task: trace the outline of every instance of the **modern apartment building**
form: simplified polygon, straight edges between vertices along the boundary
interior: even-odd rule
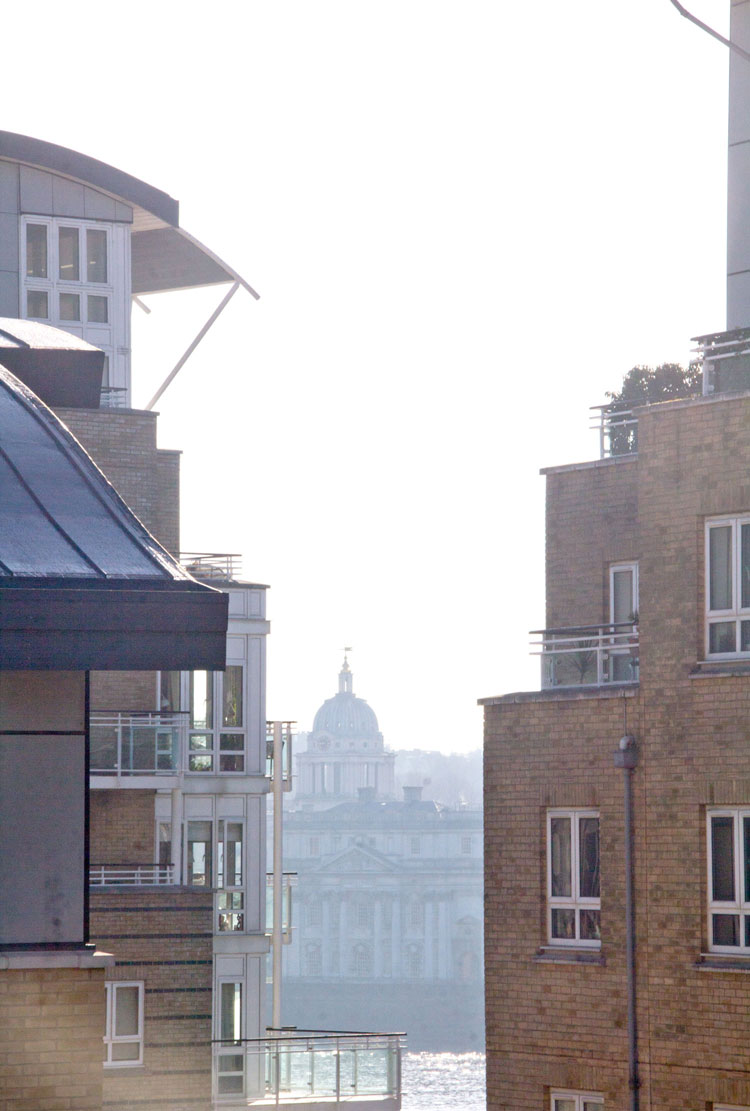
[[[223,302],[247,282],[180,227],[177,201],[143,182],[83,155],[30,138],[0,132],[0,313],[0,363],[22,379],[31,400],[75,445],[86,482],[100,487],[122,512],[113,528],[132,527],[148,550],[110,569],[104,558],[117,551],[91,498],[70,510],[49,481],[41,496],[21,474],[49,534],[73,536],[64,566],[87,587],[85,572],[111,586],[108,609],[88,604],[79,616],[66,595],[56,609],[74,620],[69,637],[45,665],[46,638],[36,635],[37,667],[62,667],[67,654],[86,686],[71,726],[60,707],[28,730],[76,734],[89,783],[78,785],[69,832],[61,825],[57,858],[66,853],[66,872],[50,865],[41,875],[54,890],[65,889],[73,866],[85,917],[76,932],[75,974],[84,969],[90,985],[52,1018],[40,1051],[59,1074],[43,1084],[35,1076],[28,1030],[32,1012],[13,1011],[4,1027],[10,1042],[0,1062],[0,1097],[6,1073],[37,1111],[63,1108],[164,1111],[246,1107],[255,1102],[336,1093],[343,1084],[348,1102],[366,1097],[385,1109],[398,1108],[398,1039],[316,1039],[311,1035],[266,1038],[265,985],[269,937],[265,851],[266,797],[273,777],[289,779],[289,770],[269,763],[265,698],[266,587],[242,579],[237,556],[179,552],[179,452],[158,447],[156,412],[131,408],[130,304],[149,293],[230,284]],[[87,1092],[61,1032],[80,1023]],[[54,806],[28,834],[39,851],[55,843]],[[22,537],[25,508],[2,489],[8,528]],[[41,803],[63,789],[70,766],[50,764]],[[16,576],[54,575],[41,558],[34,564],[32,534]],[[17,865],[1,874],[0,907],[19,891]],[[11,967],[27,978],[27,966],[0,954],[0,995],[8,986]],[[5,599],[19,583],[6,581],[5,561],[0,569],[4,614],[19,619]],[[56,983],[60,954],[42,967]],[[45,1015],[45,985],[38,984],[34,1003]],[[6,790],[2,805],[16,814],[15,792]],[[54,917],[41,928],[45,945],[56,928]],[[15,435],[14,452],[25,461],[23,437]],[[36,474],[42,464],[34,456],[23,464]],[[19,1041],[26,1056],[18,1078]],[[75,654],[85,633],[88,654]]]

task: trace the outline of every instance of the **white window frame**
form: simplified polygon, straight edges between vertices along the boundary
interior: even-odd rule
[[[229,660],[226,666],[242,668],[242,726],[226,726],[222,725],[223,711],[223,685],[225,672],[218,671],[210,672],[213,716],[212,725],[206,728],[191,725],[190,672],[182,672],[181,693],[181,706],[187,710],[187,750],[185,756],[185,773],[191,776],[217,776],[229,778],[248,775],[248,726],[249,710],[247,694],[247,667],[243,662]],[[222,756],[242,756],[242,767],[238,770],[223,770],[222,765]],[[191,756],[202,756],[210,758],[211,765],[210,769],[194,769],[190,767]],[[226,737],[242,737],[242,750],[229,750],[222,747],[222,738]],[[207,745],[205,749],[192,750],[191,741],[192,736],[207,737]]]
[[[741,607],[741,525],[750,525],[750,514],[729,516],[709,519],[705,523],[704,558],[705,568],[705,608],[706,612],[705,633],[705,659],[710,660],[733,659],[740,657],[750,659],[750,651],[741,652],[741,625],[743,620],[750,621],[750,607]],[[730,527],[732,531],[731,535],[732,555],[732,604],[730,608],[711,610],[710,605],[710,534],[712,529],[719,527]],[[735,623],[735,651],[724,653],[710,652],[710,629],[712,625],[731,622]]]
[[[709,951],[718,953],[750,956],[750,944],[744,945],[746,935],[746,920],[750,920],[750,898],[743,898],[744,886],[743,819],[750,818],[750,807],[733,807],[707,809],[706,817],[707,874],[708,913],[707,918],[707,934]],[[713,864],[712,819],[717,817],[732,817],[733,823],[734,886],[735,900],[714,900],[713,895]],[[730,945],[713,944],[713,918],[714,914],[735,915],[739,918],[738,936],[740,940],[740,945]]]
[[[104,351],[108,361],[104,385],[115,386],[129,391],[130,303],[129,229],[122,224],[83,219],[27,214],[21,216],[20,232],[21,318],[38,320],[76,335]],[[47,232],[47,278],[27,276],[27,229],[28,225],[46,226]],[[86,234],[88,230],[103,231],[106,235],[107,263],[107,282],[90,282],[87,275]],[[79,279],[59,278],[59,230],[64,227],[77,229],[79,236]],[[80,321],[62,320],[59,311],[59,295],[66,292],[80,295]],[[34,291],[47,293],[48,314],[45,318],[29,317],[27,311],[27,294]],[[105,297],[108,304],[107,323],[88,320],[88,295]]]
[[[639,599],[638,561],[624,561],[610,565],[609,572],[609,608],[610,624],[615,624],[614,605],[615,598],[614,581],[615,574],[630,571],[632,575],[632,581],[633,587],[632,591],[633,607],[632,615],[634,624],[637,620]]]
[[[575,1111],[584,1111],[584,1104],[593,1102],[603,1108],[604,1106],[604,1096],[599,1093],[563,1090],[555,1090],[550,1092],[550,1111],[555,1111],[555,1101],[560,1100],[575,1101]]]
[[[247,863],[247,832],[244,817],[220,817],[214,821],[213,833],[215,844],[214,854],[215,866],[215,874],[211,879],[216,885],[216,928],[219,933],[237,934],[246,933],[247,913],[246,899],[247,893],[246,867]],[[241,826],[241,875],[242,883],[231,885],[226,882],[227,836],[227,827],[230,823]],[[230,904],[234,902],[234,897],[239,895],[240,906],[220,906],[224,895],[228,896]],[[236,920],[242,924],[234,928],[231,923]],[[222,824],[224,828],[224,836],[219,835]],[[222,926],[223,917],[227,924]],[[222,863],[220,872],[220,858]]]
[[[583,818],[595,818],[599,821],[601,834],[601,821],[599,809],[594,808],[556,808],[547,810],[546,825],[547,855],[547,936],[549,946],[574,948],[601,949],[601,939],[581,939],[580,934],[580,918],[582,910],[597,910],[601,913],[601,897],[584,897],[580,895],[580,866],[579,821]],[[568,818],[571,823],[571,895],[567,896],[552,896],[552,822],[553,818]],[[569,939],[553,937],[552,928],[552,912],[557,909],[574,910],[575,919],[575,937]]]
[[[144,983],[140,981],[105,981],[106,1003],[105,1033],[103,1039],[106,1052],[104,1067],[109,1068],[119,1068],[138,1067],[143,1065],[144,1017]],[[116,998],[118,989],[138,987],[138,1029],[135,1035],[118,1035],[114,1033],[115,1028]],[[112,1049],[116,1044],[138,1044],[138,1059],[124,1060],[112,1060]]]

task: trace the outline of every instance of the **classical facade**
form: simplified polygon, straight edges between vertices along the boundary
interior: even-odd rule
[[[482,1047],[482,818],[479,810],[451,809],[421,798],[421,786],[406,787],[401,801],[394,798],[394,753],[386,750],[375,713],[367,703],[354,695],[352,674],[346,657],[339,675],[339,690],[317,711],[305,751],[297,755],[297,791],[285,821],[285,866],[297,873],[293,941],[284,958],[285,997],[296,1020],[331,1027],[363,1023],[372,1028],[404,1028],[414,1048]]]

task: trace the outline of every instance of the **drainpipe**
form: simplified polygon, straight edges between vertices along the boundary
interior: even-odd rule
[[[625,858],[626,876],[626,947],[627,981],[629,1074],[630,1104],[631,1111],[639,1111],[639,1088],[636,1000],[635,918],[634,911],[633,820],[632,780],[637,761],[636,741],[632,735],[626,734],[620,739],[619,748],[614,757],[615,767],[623,768],[624,778]]]

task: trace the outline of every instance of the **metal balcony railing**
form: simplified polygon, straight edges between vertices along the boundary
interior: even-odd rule
[[[208,553],[180,552],[180,563],[189,573],[197,578],[202,579],[225,581],[237,581],[241,575],[242,555],[234,553]]]
[[[532,641],[533,654],[541,655],[542,671],[542,688],[585,686],[598,686],[611,683],[633,683],[639,680],[639,640],[638,625],[633,622],[601,625],[573,627],[532,631],[531,636],[538,639]]]
[[[128,391],[126,387],[103,386],[100,391],[100,407],[109,409],[114,408],[123,408],[127,407],[127,399]]]
[[[638,448],[637,428],[638,422],[631,409],[616,401],[605,405],[591,406],[591,429],[598,431],[600,446],[600,459],[635,454]]]
[[[246,1106],[330,1105],[338,1107],[361,1101],[374,1111],[398,1111],[401,1105],[401,1053],[404,1035],[396,1033],[384,1034],[300,1031],[295,1030],[260,1039],[214,1042],[214,1098],[219,1102],[241,1099]]]
[[[150,863],[145,864],[119,863],[99,863],[90,865],[89,872],[89,882],[92,887],[110,885],[129,887],[172,885],[174,881],[174,867],[172,863],[163,865]]]
[[[293,901],[292,890],[296,882],[297,872],[284,872],[282,882],[282,928],[284,945],[292,942],[292,911]],[[269,872],[266,875],[266,924],[265,931],[267,936],[271,936],[273,928],[273,873]]]
[[[91,752],[90,769],[92,775],[130,776],[140,774],[164,775],[177,774],[181,768],[189,715],[184,712],[127,712],[98,710],[90,713]]]

